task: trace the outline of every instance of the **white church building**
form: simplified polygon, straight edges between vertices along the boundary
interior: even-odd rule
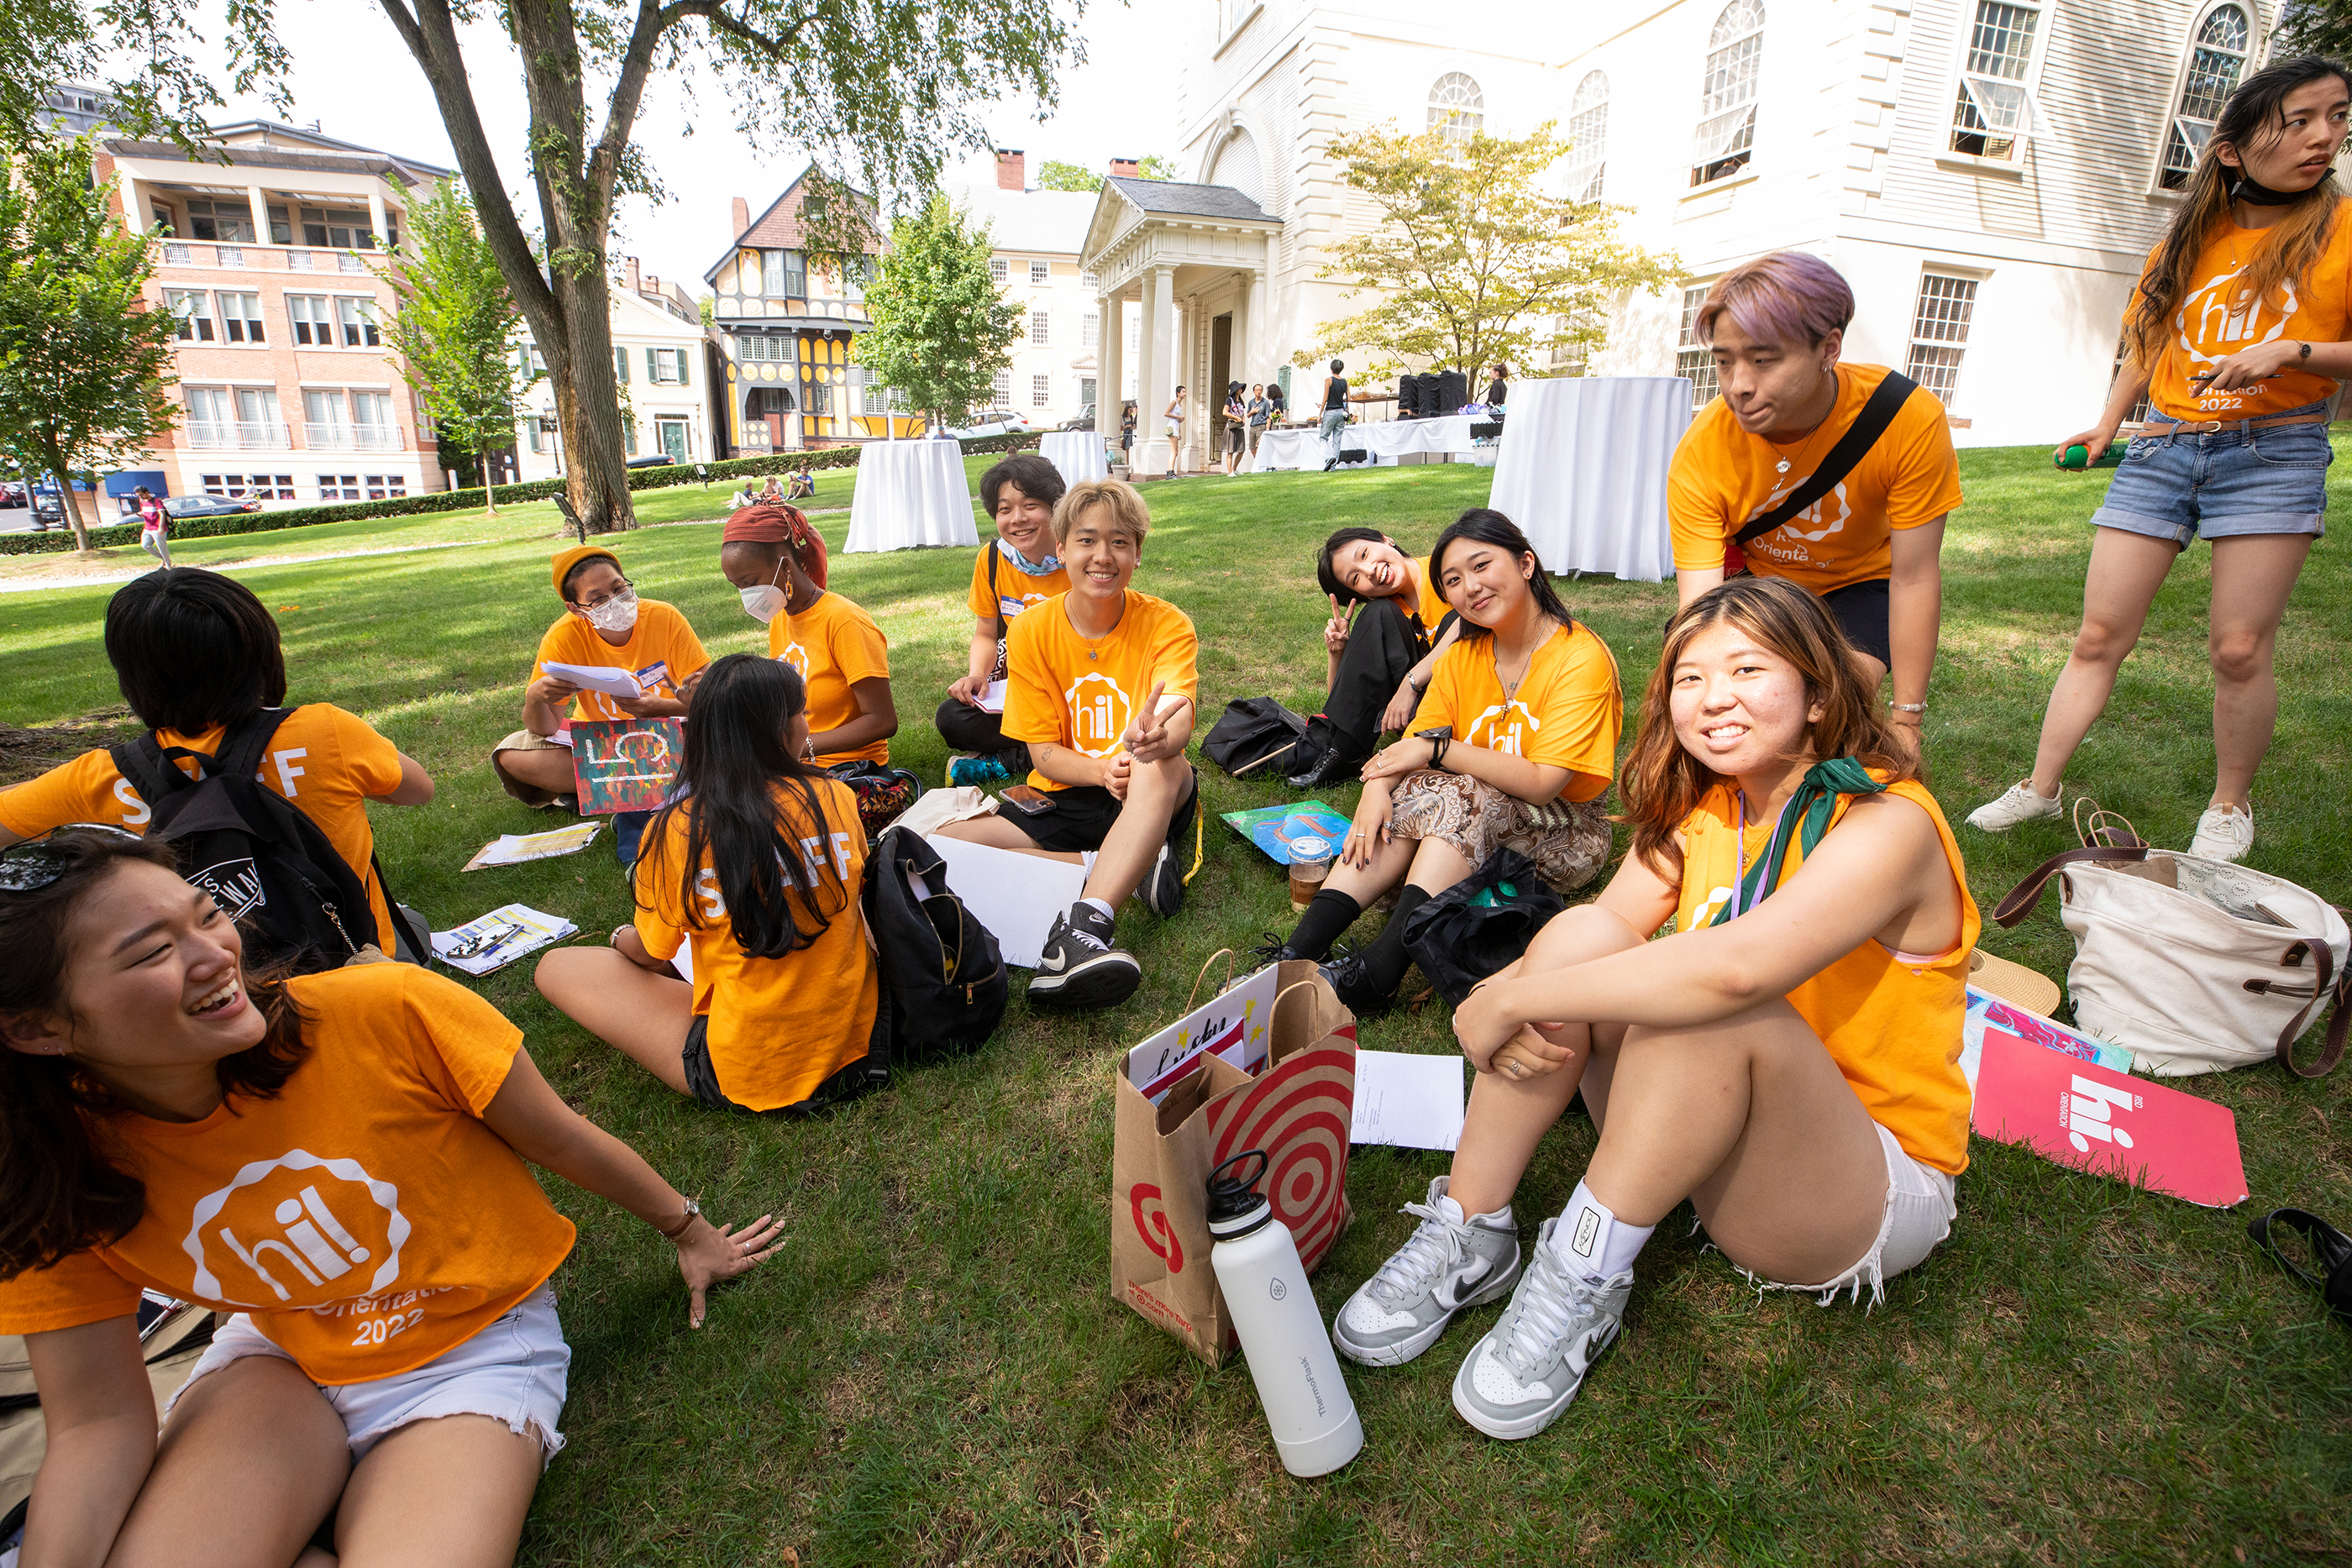
[[[2229,91],[2265,57],[2278,0],[2144,0],[2126,13],[2084,0],[1657,0],[1635,8],[1506,0],[1459,12],[1403,0],[1195,0],[1213,26],[1184,26],[1176,159],[1192,184],[1113,179],[1099,195],[1082,254],[1108,320],[1122,300],[1141,315],[1134,372],[1154,437],[1173,384],[1187,383],[1186,468],[1207,457],[1215,387],[1272,377],[1343,312],[1342,283],[1320,277],[1333,240],[1377,218],[1323,150],[1337,133],[1387,123],[1517,135],[1551,120],[1576,143],[1558,174],[1574,193],[1624,205],[1622,237],[1679,257],[1681,287],[1619,301],[1590,374],[1690,374],[1700,402],[1713,394],[1708,361],[1687,325],[1710,280],[1743,259],[1780,247],[1814,251],[1841,268],[1858,297],[1847,357],[1899,367],[1945,399],[1959,444],[2029,444],[2051,441],[2094,420],[2114,375],[2123,308],[2143,258],[2179,199],[2174,192]],[[1164,444],[1138,451],[1139,472],[1166,467]],[[1128,334],[1105,334],[1104,359],[1118,359]],[[1295,405],[1320,379],[1298,373]]]

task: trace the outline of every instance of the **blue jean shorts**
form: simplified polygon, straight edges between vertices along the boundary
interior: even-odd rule
[[[2173,422],[2161,413],[2151,413],[2147,434],[2133,439],[2092,524],[2176,542],[2185,549],[2193,539],[2266,534],[2324,534],[2326,472],[2334,456],[2326,421],[2252,429],[2244,423],[2203,434],[2167,434]],[[2284,414],[2324,413],[2327,404],[2316,402]]]

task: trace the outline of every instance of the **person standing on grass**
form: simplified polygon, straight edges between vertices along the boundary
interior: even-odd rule
[[[1223,459],[1223,472],[1228,477],[1233,476],[1244,449],[1247,411],[1243,396],[1242,382],[1229,382],[1222,412]]]
[[[1186,388],[1181,385],[1176,388],[1171,402],[1163,414],[1165,433],[1171,447],[1170,464],[1166,477],[1178,477],[1181,467],[1181,441],[1185,413],[1183,405]]]
[[[223,748],[231,732],[287,700],[288,682],[279,627],[253,591],[233,578],[202,569],[163,568],[148,573],[120,589],[106,607],[104,645],[124,700],[162,747],[196,754],[174,762],[192,778]],[[318,827],[368,891],[373,932],[354,939],[373,942],[386,955],[404,955],[384,887],[374,873],[375,842],[366,804],[424,805],[434,800],[435,783],[425,769],[358,716],[329,703],[294,706],[272,735],[259,782],[291,803]],[[0,847],[73,824],[99,823],[143,833],[153,817],[152,807],[117,768],[109,748],[90,750],[28,781],[0,791]]]
[[[1344,362],[1336,358],[1329,361],[1329,369],[1321,384],[1317,405],[1320,411],[1320,432],[1331,459],[1335,462],[1339,451],[1338,441],[1349,419],[1349,383],[1344,375]]]
[[[1880,714],[1848,644],[1822,601],[1788,581],[1748,575],[1710,590],[1672,618],[1622,776],[1633,847],[1600,899],[1553,918],[1519,960],[1477,988],[1454,1012],[1454,1031],[1476,1074],[1452,1171],[1406,1210],[1420,1227],[1336,1314],[1337,1348],[1367,1364],[1398,1365],[1426,1351],[1458,1311],[1511,1295],[1510,1304],[1463,1362],[1452,1386],[1456,1413],[1490,1437],[1528,1437],[1558,1417],[1621,1329],[1638,1254],[1653,1229],[1688,1197],[1716,1248],[1759,1286],[1881,1299],[1885,1280],[1922,1262],[1948,1233],[1968,1152],[1970,1088],[1958,1065],[1969,965],[1980,924],[1957,845],[1906,744]],[[1600,1140],[1567,1207],[1523,1252],[1511,1199],[1542,1138],[1580,1088]]]
[[[1175,605],[1130,589],[1150,527],[1150,514],[1136,489],[1118,480],[1096,480],[1072,486],[1053,513],[1054,535],[1073,587],[1011,623],[1004,735],[1027,745],[1034,759],[1027,795],[1044,799],[1043,810],[1011,797],[998,813],[948,825],[940,834],[1087,866],[1084,895],[1054,921],[1027,992],[1031,1004],[1103,1009],[1125,1000],[1140,985],[1140,965],[1113,943],[1117,908],[1133,893],[1155,914],[1171,918],[1182,905],[1187,874],[1181,846],[1198,812],[1198,777],[1185,757],[1195,717],[1197,639],[1192,623]]]
[[[1246,404],[1247,432],[1247,450],[1254,457],[1258,450],[1267,423],[1271,407],[1265,396],[1265,385],[1261,383],[1253,385]]]
[[[1669,474],[1669,512],[1680,606],[1739,571],[1787,579],[1822,596],[1856,652],[1872,690],[1892,672],[1893,719],[1906,744],[1917,748],[1940,632],[1940,549],[1948,517],[1963,500],[1944,405],[1925,388],[1910,391],[1876,440],[1828,493],[1778,527],[1740,542],[1738,533],[1780,508],[1819,471],[1893,371],[1842,361],[1843,334],[1855,309],[1849,285],[1825,260],[1798,252],[1778,252],[1738,267],[1712,285],[1695,321],[1695,332],[1710,347],[1722,393],[1697,415],[1675,450]]]
[[[614,930],[610,947],[561,947],[545,954],[535,971],[536,987],[561,1011],[650,1071],[668,1088],[709,1108],[759,1112],[836,1103],[862,1091],[879,1000],[878,972],[859,899],[867,845],[854,792],[803,758],[810,728],[804,686],[790,664],[735,653],[715,662],[695,690],[677,786],[648,828],[635,869],[635,923]],[[689,946],[691,981],[680,977],[671,960]]]
[[[535,808],[576,809],[575,774],[565,727],[572,721],[605,721],[683,716],[693,680],[709,661],[683,612],[663,601],[639,600],[613,549],[602,545],[579,545],[556,552],[551,559],[551,580],[566,608],[542,637],[525,693],[522,728],[507,736],[492,749],[492,766],[508,795]],[[614,668],[631,674],[642,693],[635,699],[583,689],[546,670],[550,663]]]
[[[1350,526],[1333,532],[1318,556],[1317,578],[1332,608],[1323,633],[1328,657],[1326,701],[1307,734],[1322,747],[1313,766],[1288,778],[1293,788],[1307,789],[1358,776],[1383,734],[1405,729],[1430,684],[1436,657],[1455,643],[1461,623],[1439,590],[1428,557],[1412,559],[1391,538],[1378,529]]]
[[[163,567],[171,567],[168,539],[171,519],[167,507],[145,486],[140,486],[134,490],[135,510],[142,526],[141,547],[159,559]]]
[[[711,1286],[752,1269],[780,1248],[782,1227],[765,1215],[740,1232],[714,1225],[630,1147],[568,1107],[541,1077],[515,1027],[467,988],[414,966],[362,966],[289,979],[247,969],[236,925],[175,873],[169,847],[105,828],[70,828],[0,853],[0,1331],[23,1337],[48,1438],[26,1520],[25,1563],[241,1563],[313,1568],[397,1562],[489,1567],[511,1563],[538,1480],[559,1449],[570,1354],[549,1282],[576,1239],[525,1164],[532,1161],[641,1219],[673,1245],[697,1328]],[[136,1324],[143,1290],[230,1313],[158,1422]],[[331,1519],[332,1555],[309,1544]]]
[[[1050,461],[1036,454],[1016,454],[997,463],[984,473],[980,487],[983,507],[995,520],[999,538],[976,557],[967,602],[975,618],[965,674],[951,685],[935,716],[936,728],[951,750],[971,755],[951,757],[946,777],[949,787],[1009,783],[1029,771],[1032,764],[1027,747],[1004,738],[1002,700],[993,713],[979,706],[991,685],[1005,678],[1005,638],[1012,620],[1070,589],[1069,574],[1055,553],[1052,516],[1066,487],[1061,474]]]
[[[2250,78],[2227,99],[2164,235],[2152,249],[2125,317],[2126,358],[2097,424],[2061,444],[2103,455],[2143,393],[2151,412],[2095,512],[2082,625],[2047,705],[2032,775],[1968,816],[1971,826],[1995,832],[2060,813],[2063,773],[2105,706],[2170,567],[2201,534],[2212,545],[2208,656],[2214,674],[2215,785],[2189,846],[2190,855],[2235,862],[2254,841],[2251,786],[2273,738],[2278,703],[2273,655],[2280,623],[2305,559],[2324,528],[2330,402],[2352,368],[2346,322],[2352,310],[2352,226],[2331,164],[2345,139],[2352,99],[2343,65],[2315,56],[2273,64]]]
[[[809,727],[803,758],[821,768],[860,762],[888,766],[888,742],[899,727],[890,681],[887,640],[864,608],[825,587],[828,557],[821,538],[796,507],[763,505],[730,517],[722,532],[720,570],[740,595],[745,612],[767,626],[770,656],[791,664],[805,684]]]

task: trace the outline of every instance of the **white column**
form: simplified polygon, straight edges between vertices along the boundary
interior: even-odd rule
[[[1097,435],[1114,448],[1118,435],[1124,367],[1123,305],[1116,296],[1097,299],[1097,391],[1096,403]]]
[[[267,245],[273,242],[268,221],[268,204],[265,190],[259,184],[248,187],[247,193],[252,213],[257,244]],[[289,210],[289,222],[293,214]]]
[[[1144,278],[1144,315],[1141,336],[1143,377],[1139,413],[1145,439],[1139,440],[1135,455],[1135,470],[1141,475],[1161,476],[1176,465],[1176,450],[1166,435],[1163,415],[1177,383],[1178,346],[1174,331],[1175,309],[1172,290],[1172,267],[1153,267]]]
[[[383,251],[390,249],[388,216],[380,183],[373,183],[368,190],[368,202],[372,231],[375,236],[378,250]]]
[[[127,231],[134,235],[146,234],[152,224],[152,215],[146,212],[147,203],[144,191],[136,177],[126,172],[120,173],[120,185]]]
[[[1265,268],[1258,267],[1251,270],[1246,293],[1246,333],[1236,330],[1236,341],[1246,346],[1243,349],[1249,369],[1240,379],[1247,382],[1272,382],[1276,368],[1265,345],[1271,337],[1267,317],[1267,287]]]

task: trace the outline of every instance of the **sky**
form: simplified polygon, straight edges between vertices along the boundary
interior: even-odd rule
[[[706,92],[690,137],[678,82],[656,73],[650,82],[635,135],[669,194],[663,205],[633,197],[624,202],[611,249],[616,271],[622,256],[639,256],[645,270],[705,294],[701,278],[731,241],[730,198],[741,195],[756,217],[807,161],[804,150],[790,145],[759,147],[738,132],[719,94]],[[1174,150],[1175,72],[1152,67],[1168,54],[1170,11],[1094,0],[1076,26],[1090,58],[1062,77],[1060,107],[1042,124],[1034,101],[1003,99],[976,110],[995,145],[1023,148],[1033,177],[1043,161],[1054,158],[1101,170],[1111,156],[1171,155]],[[317,123],[329,135],[451,168],[456,162],[425,78],[381,10],[362,0],[313,0],[278,8],[278,21],[295,62],[288,82],[295,124]],[[537,199],[523,200],[527,112],[513,50],[495,26],[477,23],[463,33],[477,99],[502,170],[528,224],[537,216]],[[984,183],[993,181],[993,156],[982,153],[954,165],[948,177]],[[279,118],[278,111],[258,96],[234,100],[217,119]]]

